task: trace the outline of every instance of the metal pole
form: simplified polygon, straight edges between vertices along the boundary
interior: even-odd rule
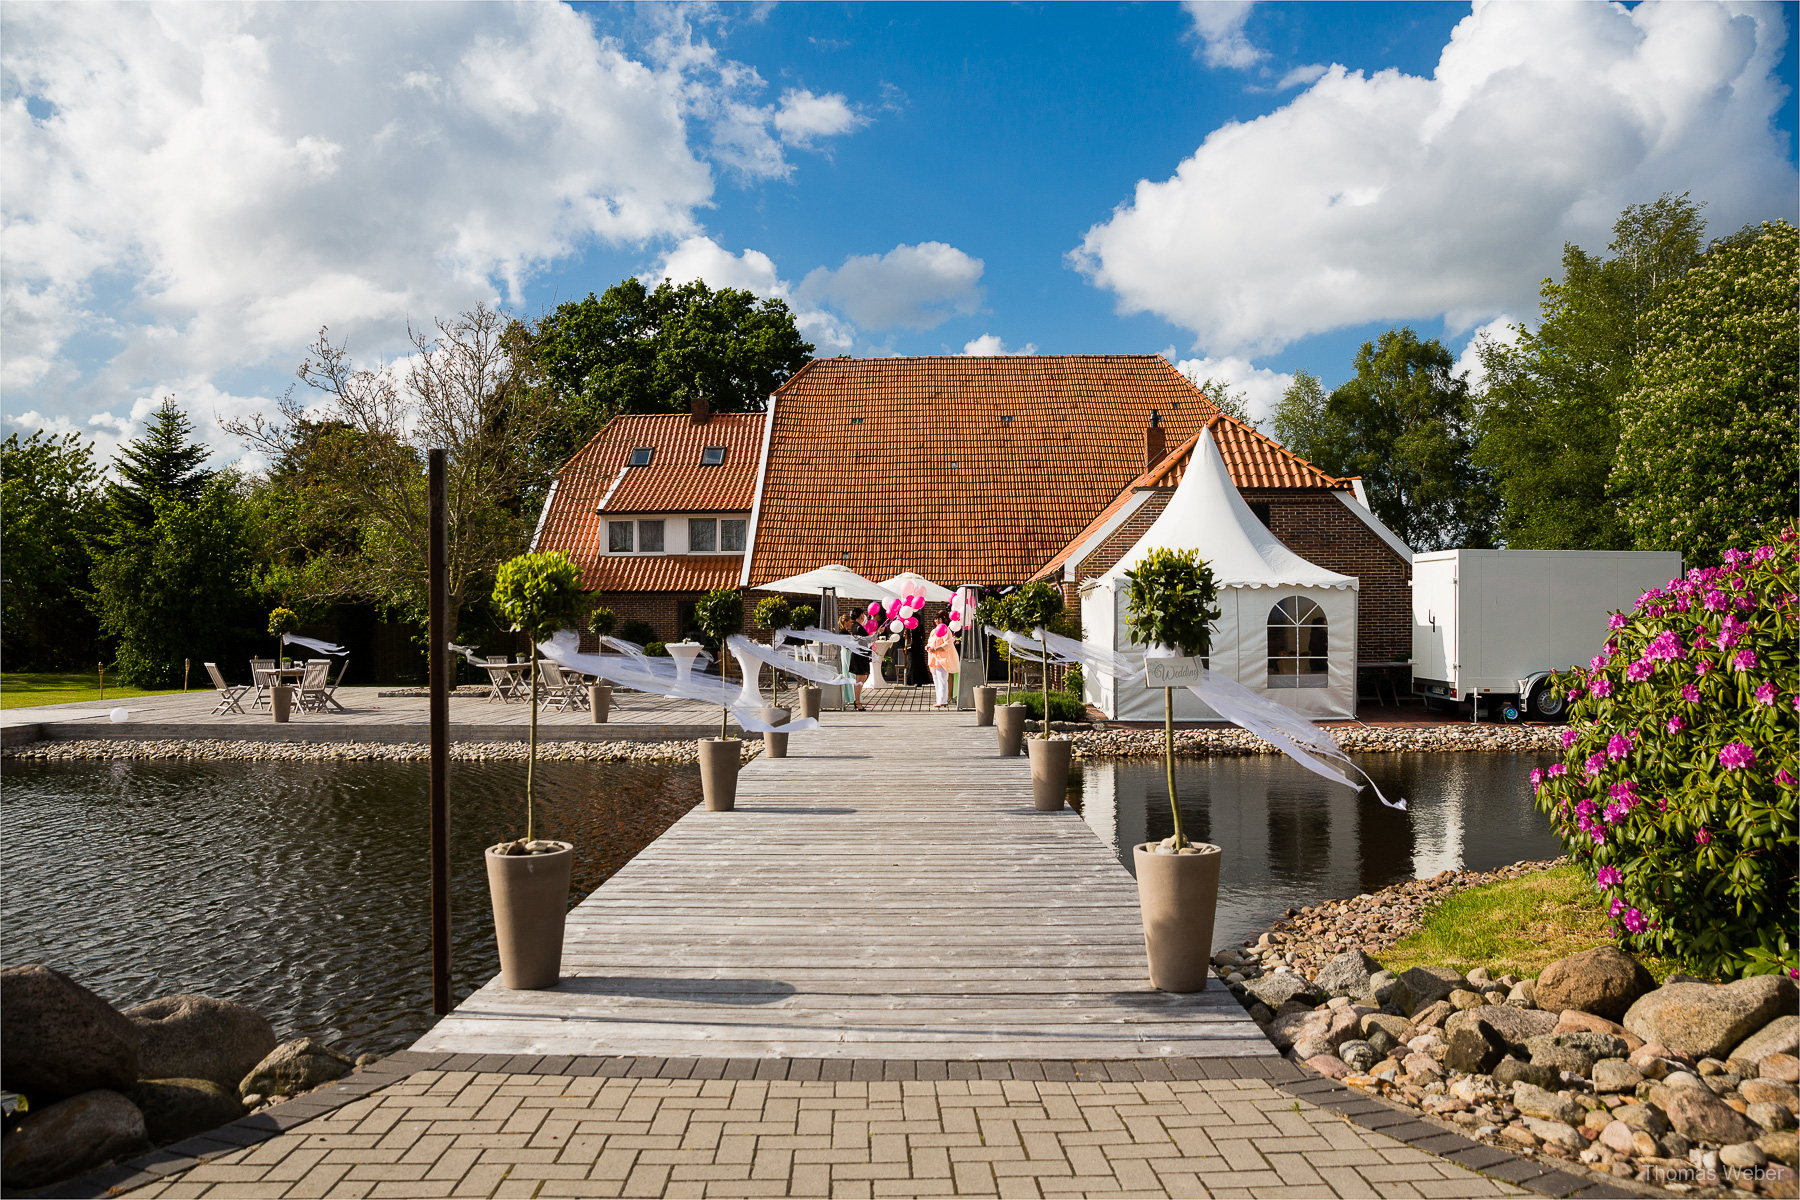
[[[441,1016],[451,1012],[450,909],[448,854],[449,822],[447,795],[448,687],[447,625],[448,617],[446,511],[446,462],[444,449],[430,449],[428,457],[429,505],[428,569],[429,617],[428,649],[430,693],[430,883],[432,922],[432,984],[434,1013]]]

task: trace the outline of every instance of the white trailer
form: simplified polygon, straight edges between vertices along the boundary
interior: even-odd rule
[[[1471,702],[1476,718],[1484,701],[1512,720],[1524,713],[1538,719],[1558,719],[1565,703],[1543,685],[1550,672],[1586,663],[1605,645],[1609,612],[1633,609],[1642,593],[1680,576],[1683,564],[1679,552],[1548,551],[1460,549],[1417,554],[1413,558],[1413,690],[1430,701]]]

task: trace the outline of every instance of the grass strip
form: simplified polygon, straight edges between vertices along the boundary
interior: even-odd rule
[[[67,703],[98,702],[102,699],[97,672],[0,672],[0,709]],[[104,698],[107,703],[141,697],[179,693],[182,689],[138,689],[108,679]],[[204,691],[206,687],[190,687],[189,691]]]

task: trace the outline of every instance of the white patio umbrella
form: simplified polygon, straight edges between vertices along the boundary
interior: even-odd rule
[[[834,588],[839,599],[854,599],[868,601],[884,601],[896,598],[901,594],[870,580],[840,564],[831,564],[811,571],[755,586],[756,590],[795,594],[818,592]]]
[[[928,601],[937,602],[949,602],[955,594],[949,589],[939,585],[914,572],[904,572],[881,582],[881,586],[888,589],[896,595],[923,594]]]

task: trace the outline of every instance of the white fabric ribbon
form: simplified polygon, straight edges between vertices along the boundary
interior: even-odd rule
[[[828,631],[813,627],[798,632],[788,629],[781,630],[777,636],[807,642],[816,642],[867,653],[873,638]]]
[[[347,650],[341,646],[319,640],[288,633],[284,633],[281,637],[282,645],[297,644],[322,653],[335,656],[347,654]]]
[[[985,627],[986,633],[991,637],[1004,641],[1015,652],[1016,656],[1026,661],[1036,663],[1044,661],[1043,650],[1036,641],[1023,635],[1001,630],[990,625]]]
[[[627,655],[607,656],[579,652],[579,634],[566,629],[537,647],[545,657],[579,673],[597,676],[613,684],[673,698],[694,700],[728,709],[745,732],[802,732],[820,727],[817,719],[803,718],[778,726],[767,723],[760,717],[761,699],[753,690],[736,688],[723,678],[696,673],[679,674],[672,660]]]

